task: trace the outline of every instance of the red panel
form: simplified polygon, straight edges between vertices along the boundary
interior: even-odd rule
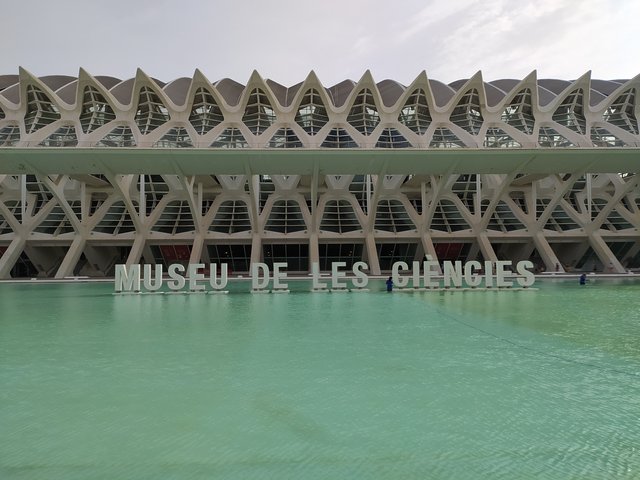
[[[160,245],[160,250],[163,258],[166,263],[169,264],[173,262],[179,262],[189,261],[191,252],[189,245]]]
[[[178,259],[177,258],[174,247],[171,245],[161,245],[160,248],[161,253],[165,262],[169,264],[174,261]]]
[[[435,251],[439,261],[452,260],[457,260],[464,246],[464,243],[443,243],[439,244],[434,244]]]
[[[190,258],[190,254],[191,254],[189,246],[185,245],[176,245],[174,246],[176,257],[179,260],[183,260],[188,261]]]

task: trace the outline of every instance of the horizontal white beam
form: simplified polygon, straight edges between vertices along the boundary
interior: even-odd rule
[[[601,173],[635,172],[640,164],[640,149],[630,148],[508,149],[464,149],[430,150],[405,149],[401,150],[321,150],[299,149],[266,150],[244,149],[233,150],[209,149],[43,148],[0,148],[0,174],[40,173],[45,174],[95,174],[107,172],[122,174],[129,174],[240,175],[250,172],[256,174],[293,174],[312,175],[317,165],[318,174],[375,174],[383,171],[387,174],[440,174],[459,173],[502,174],[514,172],[529,174],[545,174],[578,172]]]

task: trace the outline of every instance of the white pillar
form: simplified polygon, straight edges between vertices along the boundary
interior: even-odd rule
[[[598,233],[592,233],[589,237],[589,243],[595,253],[603,264],[603,273],[625,273],[626,271],[620,262],[611,251],[606,243]]]
[[[379,260],[378,258],[375,240],[373,234],[367,234],[365,238],[365,247],[367,251],[368,263],[370,270],[373,275],[381,275]]]
[[[129,266],[140,263],[140,260],[146,241],[145,235],[137,233],[125,265]]]
[[[24,249],[26,243],[25,239],[17,235],[12,241],[0,258],[0,278],[5,279],[11,278],[10,275],[11,270],[19,258]]]
[[[538,253],[544,262],[547,271],[555,271],[557,265],[560,273],[564,273],[564,269],[561,263],[541,231],[534,234],[533,239],[534,244]]]
[[[139,178],[139,217],[141,222],[143,222],[146,214],[146,209],[145,186],[145,175],[141,174]]]
[[[78,234],[75,237],[54,277],[58,279],[73,275],[73,271],[78,262],[83,251],[86,240],[83,236]]]
[[[318,233],[311,233],[309,239],[309,272],[311,272],[311,265],[314,263],[320,263],[319,254],[319,250]]]

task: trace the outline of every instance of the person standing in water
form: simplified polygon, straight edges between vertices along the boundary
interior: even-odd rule
[[[389,277],[387,281],[386,282],[386,286],[387,292],[392,292],[393,286],[393,282],[392,277]]]
[[[587,278],[586,273],[582,273],[580,276],[579,280],[579,284],[582,285],[586,285],[587,281]]]

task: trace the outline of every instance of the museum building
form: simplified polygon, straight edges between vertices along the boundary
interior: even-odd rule
[[[0,75],[0,279],[79,276],[112,277],[116,264],[227,263],[234,274],[248,273],[251,262],[288,262],[289,272],[306,275],[315,261],[324,272],[335,262],[366,261],[371,275],[386,274],[394,262],[422,260],[531,260],[539,271],[594,271],[617,274],[640,269],[640,214],[638,102],[639,79],[595,80],[587,73],[576,80],[538,79],[535,71],[523,79],[484,80],[481,73],[447,84],[428,78],[424,71],[408,87],[390,79],[376,82],[368,71],[359,79],[325,87],[313,72],[298,84],[287,88],[254,72],[244,86],[229,78],[212,82],[197,70],[192,77],[163,82],[138,69],[134,79],[94,76],[81,69],[78,76],[34,76],[22,68],[17,75]]]

